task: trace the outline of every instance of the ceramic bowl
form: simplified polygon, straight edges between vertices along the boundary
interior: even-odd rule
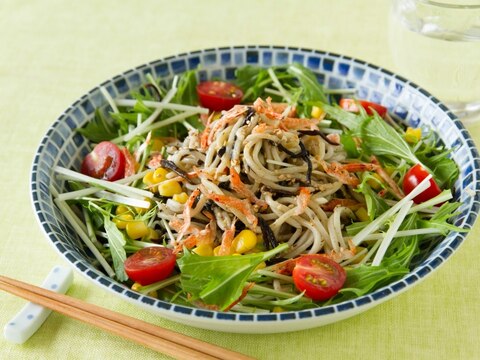
[[[256,314],[225,313],[177,305],[139,294],[110,278],[95,266],[94,258],[54,204],[49,187],[52,182],[60,188],[64,185],[53,177],[52,168],[57,165],[68,168],[79,169],[81,160],[89,150],[88,142],[74,130],[92,120],[95,108],[106,104],[99,87],[95,87],[67,108],[51,126],[42,140],[36,153],[31,174],[31,191],[33,208],[41,228],[47,239],[66,261],[93,284],[142,308],[160,316],[192,326],[228,332],[251,333],[269,333],[291,331],[315,327],[335,322],[365,311],[410,289],[439,268],[458,248],[468,234],[452,232],[440,242],[427,258],[401,279],[364,296],[334,305],[313,309],[280,313]],[[380,103],[388,108],[393,117],[411,126],[433,129],[444,144],[453,150],[451,155],[460,168],[460,175],[455,185],[454,198],[462,203],[453,224],[465,228],[472,228],[480,208],[480,172],[479,155],[469,134],[462,124],[448,108],[432,95],[415,84],[382,68],[351,57],[321,51],[290,47],[268,46],[239,46],[207,49],[189,52],[154,61],[128,70],[102,83],[112,97],[123,97],[146,81],[144,76],[149,73],[160,79],[169,80],[176,74],[199,67],[199,81],[214,78],[233,79],[236,68],[247,64],[266,67],[298,62],[314,71],[320,81],[328,88],[354,88],[358,98]]]

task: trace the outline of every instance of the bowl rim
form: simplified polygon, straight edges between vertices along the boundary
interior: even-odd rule
[[[452,241],[451,247],[432,258],[428,258],[402,278],[365,295],[339,303],[317,308],[264,314],[260,313],[243,313],[223,312],[173,304],[136,293],[97,269],[89,269],[80,258],[73,262],[66,255],[70,252],[61,250],[53,237],[39,206],[38,165],[46,145],[53,130],[71,110],[75,108],[85,98],[99,90],[99,87],[124,77],[133,71],[167,62],[174,59],[181,59],[191,55],[223,51],[229,52],[254,50],[291,51],[322,56],[328,56],[349,61],[367,68],[379,71],[420,92],[441,109],[461,132],[464,141],[473,143],[472,138],[461,122],[442,102],[425,90],[411,81],[384,68],[356,58],[332,52],[299,47],[272,45],[235,45],[189,51],[157,59],[126,70],[108,79],[91,89],[72,103],[68,108],[63,111],[49,127],[39,143],[32,162],[30,177],[30,187],[31,203],[38,223],[48,241],[60,255],[83,276],[97,285],[119,296],[124,299],[172,320],[204,328],[218,329],[215,323],[222,322],[224,331],[255,333],[255,328],[244,331],[254,323],[261,324],[269,332],[292,331],[274,328],[280,323],[308,323],[310,328],[336,321],[338,317],[347,318],[390,299],[412,287],[428,276],[448,259],[464,241],[467,236],[465,233],[452,232],[441,241]],[[474,174],[475,194],[471,204],[480,204],[480,182],[478,181],[480,170],[478,149],[470,144],[469,149],[475,169]],[[464,226],[472,229],[478,214],[478,207],[472,216],[466,217]],[[293,331],[308,328],[302,325],[292,327]],[[320,317],[323,322],[313,325]],[[230,329],[233,325],[237,326],[241,324],[239,328]],[[468,212],[472,213],[472,205]]]

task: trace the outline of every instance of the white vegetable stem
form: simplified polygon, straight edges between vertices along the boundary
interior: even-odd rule
[[[111,141],[115,143],[118,143],[131,140],[134,137],[149,131],[147,129],[155,120],[160,114],[163,110],[163,108],[157,108],[144,122],[128,133],[112,140]],[[173,80],[172,87],[167,93],[161,102],[161,104],[165,104],[169,103],[176,93],[177,89],[178,76],[175,76]]]
[[[191,116],[196,114],[196,112],[191,111],[187,111],[182,113],[181,113],[156,123],[149,126],[144,129],[145,131],[143,132],[146,132],[161,128],[167,126],[185,119]]]
[[[268,72],[273,82],[273,84],[278,90],[281,94],[282,97],[286,99],[288,103],[291,103],[292,100],[290,95],[281,84],[274,72],[270,67],[268,70]]]
[[[151,206],[151,203],[147,201],[143,200],[135,199],[130,197],[126,197],[121,195],[115,194],[105,191],[100,191],[95,194],[95,195],[99,198],[105,199],[117,203],[121,204],[140,208],[147,209]]]
[[[111,107],[114,113],[119,113],[119,111],[114,101],[106,89],[102,86],[100,86],[100,91],[107,101]]]
[[[167,103],[152,101],[147,101],[145,100],[141,102],[147,107],[158,109],[163,109],[181,111],[193,111],[197,113],[204,114],[208,114],[209,112],[208,108],[204,108],[197,106],[192,106],[181,104],[171,103]],[[116,99],[115,102],[118,106],[127,106],[134,107],[138,100],[133,99]]]
[[[394,220],[387,231],[384,238],[381,243],[379,248],[372,262],[372,266],[379,266],[395,234],[407,215],[411,207],[412,207],[413,201],[409,200],[405,206],[401,208]]]
[[[51,185],[50,189],[55,198],[54,201],[57,206],[82,240],[92,253],[110,277],[114,277],[115,273],[114,271],[96,247],[87,234],[84,228],[80,224],[84,226],[77,217],[72,210],[65,202],[58,199],[58,193],[55,188]]]
[[[70,180],[74,180],[88,183],[95,186],[112,191],[121,195],[134,198],[141,200],[145,200],[145,198],[153,198],[153,193],[145,190],[139,189],[116,183],[94,178],[59,166],[55,166],[53,169],[55,172],[63,175]]]
[[[393,206],[393,207],[386,211],[376,219],[369,224],[357,234],[353,238],[352,240],[355,246],[357,246],[363,242],[369,234],[373,233],[381,227],[386,221],[389,218],[395,214],[410,201],[425,190],[430,187],[430,180],[432,177],[432,175],[428,175],[424,180],[407,195]]]
[[[78,199],[83,197],[97,193],[102,189],[98,187],[93,186],[88,188],[83,189],[59,194],[58,198],[63,201],[74,199]],[[149,170],[144,171],[136,174],[129,177],[125,178],[115,181],[115,183],[120,184],[127,184],[137,180],[143,178]]]
[[[397,231],[394,236],[394,238],[397,237],[402,237],[422,235],[433,234],[441,234],[441,230],[437,228],[419,228],[421,229],[417,229]],[[384,233],[374,233],[376,234],[371,234],[367,236],[364,240],[364,241],[375,240],[380,240],[384,239],[385,235]],[[411,209],[410,209],[407,215],[411,213]],[[350,238],[346,237],[345,239],[347,240]]]

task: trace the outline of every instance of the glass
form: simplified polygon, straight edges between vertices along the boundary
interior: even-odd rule
[[[390,16],[390,47],[397,72],[421,86],[443,101],[466,122],[480,120],[480,0],[472,1],[463,0],[459,1],[393,0]]]

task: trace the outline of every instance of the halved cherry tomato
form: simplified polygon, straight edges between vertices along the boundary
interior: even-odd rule
[[[356,100],[348,98],[342,98],[339,103],[340,107],[348,111],[353,112],[357,112],[359,111],[357,103],[361,105],[365,110],[368,115],[373,115],[373,110],[378,113],[378,115],[384,118],[388,110],[387,108],[379,104],[363,100]]]
[[[121,150],[114,144],[108,141],[104,141],[96,145],[92,152],[87,155],[83,161],[81,168],[82,173],[89,176],[110,181],[114,181],[124,177],[125,169],[125,157]]]
[[[299,291],[305,291],[305,295],[315,301],[323,301],[328,299],[337,294],[344,284],[346,279],[346,273],[344,269],[333,260],[324,255],[318,254],[309,254],[300,257],[297,261],[292,275],[295,285]]]
[[[143,248],[127,258],[124,264],[125,271],[130,279],[143,285],[148,285],[162,280],[170,276],[174,268],[176,260],[176,257],[172,250],[168,248],[157,246],[154,246]]]
[[[416,165],[410,168],[405,175],[403,181],[403,189],[406,194],[410,193],[413,189],[421,183],[430,173],[424,168],[420,164],[416,164]],[[440,188],[432,177],[429,182],[430,182],[430,187],[415,197],[413,201],[418,204],[426,201],[442,193]]]
[[[213,111],[227,110],[240,103],[243,96],[243,91],[238,87],[230,83],[221,81],[206,81],[197,85],[196,89],[201,105]]]

